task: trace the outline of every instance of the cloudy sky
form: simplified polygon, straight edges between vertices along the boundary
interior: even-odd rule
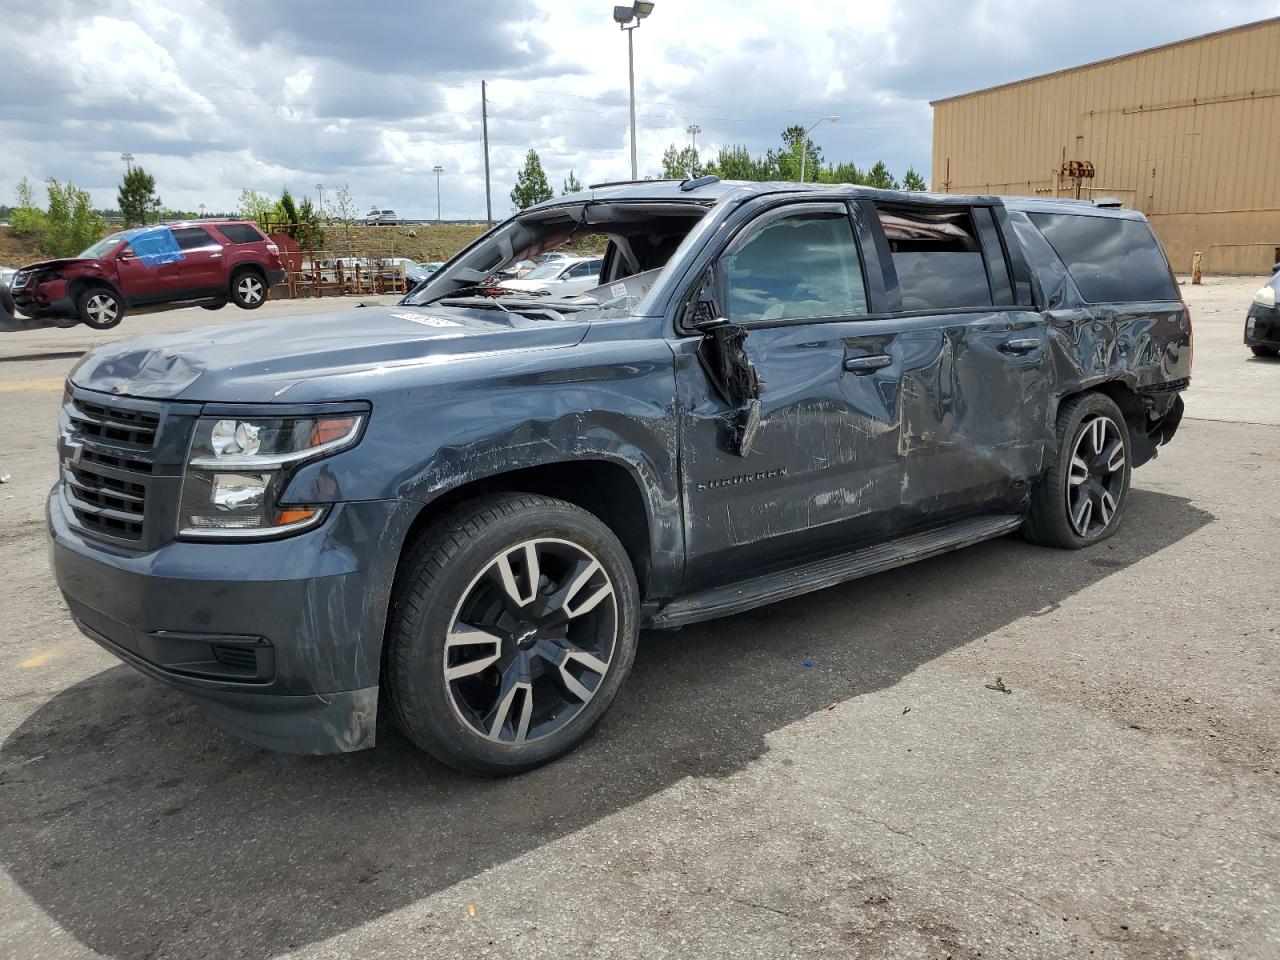
[[[510,213],[509,191],[528,147],[537,149],[556,190],[571,169],[586,183],[628,176],[626,41],[611,20],[611,2],[578,0],[433,0],[156,2],[152,0],[0,0],[6,63],[0,77],[0,197],[10,203],[18,179],[57,176],[90,190],[98,206],[113,206],[126,150],[155,175],[167,206],[233,210],[241,188],[314,195],[319,182],[328,194],[345,182],[359,207],[392,207],[408,218],[435,216],[435,164],[444,166],[441,187],[444,217],[483,217],[484,198],[479,91],[488,79],[494,216]],[[701,150],[742,142],[757,152],[776,144],[785,125],[839,114],[814,135],[827,158],[868,165],[882,158],[898,177],[911,164],[928,177],[931,115],[928,100],[1280,14],[1280,0],[1118,2],[1084,6],[1055,0],[786,2],[661,0],[636,35],[640,175],[657,174],[665,145],[687,142],[686,126],[699,124]]]

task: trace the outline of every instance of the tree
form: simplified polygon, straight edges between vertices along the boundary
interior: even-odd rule
[[[247,188],[242,190],[239,199],[238,215],[240,219],[251,221],[255,223],[264,230],[268,229],[268,224],[271,218],[273,204],[265,194]]]
[[[539,157],[535,150],[529,149],[523,169],[517,175],[515,185],[510,194],[511,201],[516,208],[522,210],[534,204],[551,199],[554,194],[548,182]]]
[[[740,145],[730,147],[723,147],[719,149],[716,159],[704,166],[702,173],[715,175],[724,180],[760,181],[769,179],[768,163],[752,157],[747,147]]]
[[[329,221],[339,223],[343,228],[344,237],[349,243],[351,238],[351,227],[356,216],[357,209],[352,198],[348,185],[344,183],[335,193],[329,205]]]
[[[305,232],[299,242],[309,243],[313,248],[323,247],[325,234],[318,211],[310,198],[306,196],[296,209],[300,224],[305,225]]]
[[[45,217],[45,226],[41,239],[41,247],[54,257],[71,257],[84,250],[102,237],[106,229],[106,220],[92,209],[89,193],[69,183],[64,185],[54,178],[48,178],[49,207]]]
[[[878,161],[867,174],[866,185],[882,189],[900,189],[900,185],[891,175],[883,161]]]
[[[783,147],[777,151],[770,150],[767,155],[767,159],[774,171],[773,176],[782,180],[799,180],[802,168],[801,159],[803,151],[804,157],[803,169],[806,180],[815,177],[822,164],[822,154],[811,138],[805,137],[805,126],[797,124],[788,127],[782,133]]]
[[[273,218],[277,224],[283,225],[285,233],[300,243],[304,239],[305,228],[301,227],[301,222],[296,204],[288,188],[284,187],[280,200],[273,211]]]
[[[701,176],[704,171],[698,152],[692,145],[681,148],[672,143],[665,151],[662,159],[663,167],[663,177],[667,179],[678,179],[695,178]]]
[[[569,172],[568,178],[563,181],[563,186],[562,195],[565,195],[578,192],[583,189],[583,185],[577,178],[573,170]]]
[[[45,227],[45,212],[36,206],[31,186],[27,179],[23,178],[17,185],[17,207],[9,216],[10,227],[17,234],[41,235]]]
[[[142,166],[136,166],[126,173],[118,189],[118,204],[127,226],[141,225],[158,220],[162,209],[161,201],[156,192],[155,178],[146,172]]]
[[[913,167],[909,167],[904,176],[902,184],[904,190],[917,191],[927,191],[928,187],[924,179]]]

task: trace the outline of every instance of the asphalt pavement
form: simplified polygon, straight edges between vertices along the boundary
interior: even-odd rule
[[[633,675],[593,739],[560,763],[512,780],[473,780],[434,764],[389,730],[374,751],[331,758],[290,758],[248,746],[216,730],[179,696],[123,666],[72,628],[47,567],[42,501],[56,473],[54,434],[62,380],[83,349],[107,338],[333,307],[333,301],[270,304],[257,314],[187,310],[135,318],[107,336],[80,327],[0,337],[0,526],[0,958],[464,957],[769,958],[1280,958],[1280,390],[1280,362],[1254,359],[1239,342],[1246,304],[1262,279],[1213,279],[1184,291],[1195,317],[1196,363],[1183,428],[1158,459],[1139,470],[1122,531],[1104,545],[1081,552],[1045,550],[1010,537],[718,622],[643,636]]]

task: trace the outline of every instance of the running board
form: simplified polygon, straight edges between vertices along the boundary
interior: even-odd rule
[[[998,515],[969,519],[938,529],[906,537],[695,594],[670,603],[656,612],[650,625],[655,629],[670,629],[706,620],[740,613],[754,608],[870,575],[1000,536],[1017,529],[1024,522],[1021,516]]]

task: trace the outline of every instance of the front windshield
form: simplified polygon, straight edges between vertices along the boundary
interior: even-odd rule
[[[545,263],[539,265],[525,275],[524,279],[533,280],[554,279],[559,275],[564,268],[564,261],[556,260]]]
[[[98,259],[102,257],[127,237],[125,233],[121,232],[110,235],[94,244],[78,255],[80,259]]]

